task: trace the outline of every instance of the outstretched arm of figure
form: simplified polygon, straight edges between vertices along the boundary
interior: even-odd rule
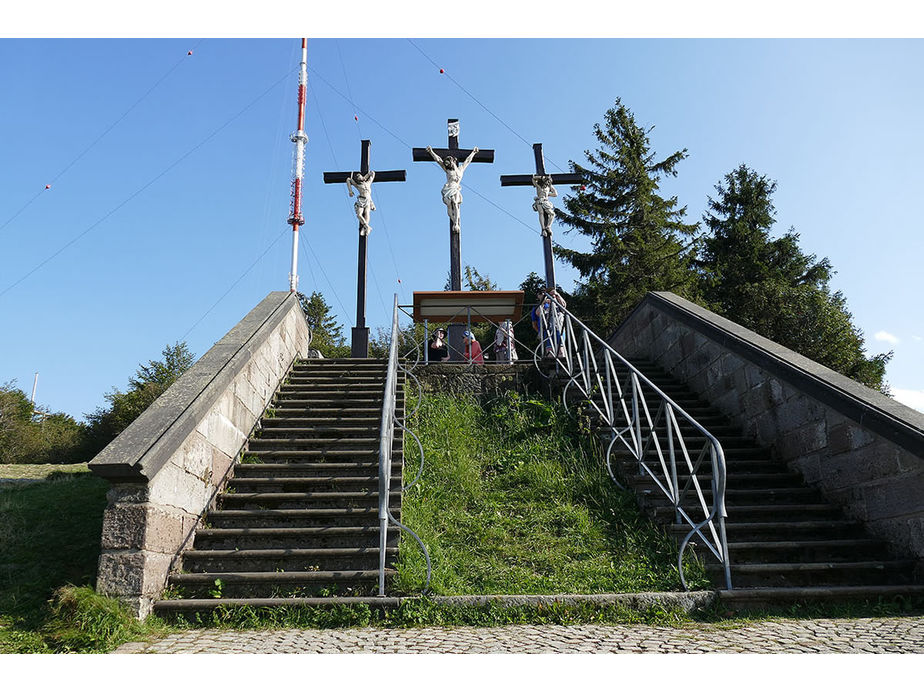
[[[367,176],[366,181],[370,184],[374,181],[375,175],[375,171],[370,171]]]
[[[428,145],[426,148],[426,150],[430,155],[436,163],[445,168],[444,166],[443,159],[433,151],[432,147]]]
[[[460,171],[463,172],[471,162],[476,154],[477,154],[479,150],[478,147],[475,147],[466,158],[462,164],[460,164]]]
[[[557,197],[558,195],[556,190],[553,185],[549,184],[549,196],[552,197]]]
[[[349,196],[352,197],[354,196],[353,190],[352,179],[352,174],[346,178],[346,183],[348,190]]]

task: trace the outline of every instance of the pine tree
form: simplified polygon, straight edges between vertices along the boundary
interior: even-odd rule
[[[345,340],[342,326],[331,313],[331,306],[326,303],[322,294],[313,291],[310,297],[298,291],[297,296],[312,334],[310,347],[319,350],[323,356],[330,358],[350,356],[350,349]]]
[[[594,125],[594,134],[600,145],[595,151],[586,150],[587,167],[571,162],[572,170],[583,175],[585,183],[581,190],[564,198],[564,210],[559,211],[559,221],[591,239],[592,251],[584,252],[557,246],[555,252],[579,270],[581,280],[575,295],[574,310],[597,331],[606,332],[617,326],[648,291],[667,290],[691,298],[695,298],[696,276],[692,268],[695,254],[693,237],[699,225],[682,223],[687,207],[679,207],[676,196],[666,199],[659,194],[659,182],[663,176],[676,176],[676,166],[687,156],[685,148],[659,161],[651,150],[648,136],[651,130],[639,126],[630,110],[617,99],[614,106],[606,112],[603,124]]]
[[[816,262],[816,256],[804,253],[799,246],[799,236],[792,228],[780,238],[774,239],[770,235],[775,220],[772,199],[777,183],[742,164],[724,177],[724,182],[715,186],[717,196],[709,199],[704,219],[708,230],[702,240],[702,253],[699,262],[702,298],[707,307],[762,335],[864,384],[885,391],[884,375],[891,353],[865,356],[863,334],[853,323],[841,292],[831,293],[828,283],[834,271],[827,257]]]

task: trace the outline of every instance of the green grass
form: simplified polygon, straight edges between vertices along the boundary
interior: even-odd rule
[[[619,490],[608,478],[595,443],[559,405],[509,394],[484,407],[476,399],[428,394],[410,425],[423,442],[426,462],[422,479],[404,495],[401,521],[418,534],[429,550],[433,566],[431,590],[435,595],[594,593],[679,590],[675,543],[639,513],[633,494]],[[403,594],[419,593],[425,578],[425,561],[412,538],[402,536],[395,590]],[[708,587],[703,567],[691,560],[686,573],[690,588]],[[412,479],[420,456],[415,442],[406,438],[406,479]]]
[[[484,627],[524,624],[544,624],[567,625],[593,623],[644,623],[650,625],[677,626],[692,622],[688,614],[654,605],[642,611],[615,605],[567,605],[561,604],[508,606],[492,603],[481,605],[454,605],[438,604],[427,597],[406,601],[396,608],[374,608],[366,604],[328,607],[278,607],[274,608],[220,607],[208,612],[175,615],[171,620],[173,626],[191,628],[265,629],[280,628],[338,628],[357,627],[406,628],[426,626],[461,626]]]
[[[95,594],[92,589],[99,559],[101,527],[108,483],[86,472],[63,471],[54,465],[52,471],[45,470],[45,479],[25,485],[0,488],[0,653],[57,652],[105,652],[130,638],[139,637],[146,629],[115,601]],[[26,470],[29,478],[41,478],[41,469]],[[15,465],[24,468],[32,465]]]

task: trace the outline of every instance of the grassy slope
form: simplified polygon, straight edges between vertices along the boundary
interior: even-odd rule
[[[558,405],[508,395],[485,408],[472,399],[427,394],[411,425],[424,444],[426,464],[420,483],[405,494],[402,522],[419,534],[429,550],[433,564],[432,592],[438,594],[534,594],[626,592],[680,589],[674,544],[641,516],[630,493],[622,492],[610,481],[589,436],[581,434],[576,423]],[[412,539],[403,537],[395,588],[406,593],[418,593],[425,577],[424,560]],[[419,456],[415,442],[407,437],[407,478],[413,478]],[[691,586],[707,586],[701,566],[691,565],[686,573]]]
[[[114,601],[98,596],[92,591],[100,552],[100,534],[108,484],[87,472],[68,467],[43,472],[47,478],[24,485],[0,487],[0,653],[14,653],[76,651],[107,651],[120,643],[143,634],[145,629]],[[43,466],[15,465],[22,468],[21,478],[41,479]]]

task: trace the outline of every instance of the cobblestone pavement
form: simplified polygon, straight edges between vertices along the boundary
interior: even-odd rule
[[[648,653],[748,652],[753,653],[924,653],[924,617],[766,621],[734,627],[725,627],[709,624],[694,624],[676,628],[639,625],[514,626],[486,628],[460,627],[432,627],[409,629],[277,630],[265,631],[198,630],[180,632],[153,643],[128,643],[117,649],[116,653]]]

